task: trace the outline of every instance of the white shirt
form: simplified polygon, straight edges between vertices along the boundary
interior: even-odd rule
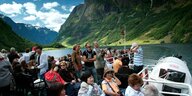
[[[141,91],[137,91],[132,88],[133,87],[128,86],[126,89],[125,94],[125,96],[144,96],[144,95]]]
[[[40,75],[44,74],[48,69],[48,56],[45,54],[41,54],[40,57],[40,64],[36,67],[40,69]],[[38,58],[37,56],[37,60],[38,62]]]

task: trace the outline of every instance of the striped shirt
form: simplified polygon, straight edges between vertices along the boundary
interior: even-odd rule
[[[134,53],[134,57],[133,61],[134,65],[139,66],[143,65],[143,51],[141,47],[140,47],[136,50],[138,51]]]

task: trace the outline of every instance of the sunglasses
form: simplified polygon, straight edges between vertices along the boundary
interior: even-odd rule
[[[91,48],[91,46],[87,46],[87,48]]]
[[[59,65],[62,66],[67,66],[65,65]]]

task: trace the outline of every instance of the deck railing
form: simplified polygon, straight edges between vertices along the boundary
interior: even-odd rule
[[[145,82],[143,86],[145,86],[147,84],[151,83],[155,83],[169,85],[181,86],[181,89],[184,89],[188,91],[186,93],[182,93],[181,91],[181,93],[169,92],[163,91],[159,91],[160,94],[167,94],[172,95],[187,96],[192,96],[192,86],[190,84],[184,83],[175,82],[169,81],[165,80],[167,81],[163,80],[164,81],[158,80],[158,81],[150,79],[147,77],[151,74],[150,73],[155,65],[147,65],[147,66],[143,68],[144,69],[137,74],[141,76],[142,76],[144,82]]]

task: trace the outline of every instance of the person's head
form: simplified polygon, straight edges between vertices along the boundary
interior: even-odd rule
[[[14,47],[11,47],[10,50],[10,52],[15,52],[16,51]]]
[[[128,83],[130,87],[131,86],[134,90],[140,90],[140,88],[143,84],[143,82],[142,78],[138,75],[134,73],[130,75],[128,79]]]
[[[37,46],[33,46],[32,48],[32,52],[35,52]]]
[[[134,48],[139,46],[138,43],[134,42],[133,44],[132,42],[131,49],[135,49]]]
[[[117,59],[122,60],[122,56],[120,54],[117,58]]]
[[[129,57],[123,57],[121,61],[122,61],[122,65],[125,66],[127,66],[129,63]]]
[[[3,50],[2,48],[1,53],[7,53],[7,52],[4,48]]]
[[[91,51],[91,45],[88,43],[87,44],[86,42],[85,47],[88,51]]]
[[[41,54],[42,52],[42,47],[41,46],[37,46],[35,50],[38,54]]]
[[[94,47],[97,48],[99,48],[99,45],[97,41],[94,42]]]
[[[103,79],[104,78],[110,79],[109,80],[113,78],[114,72],[114,70],[110,69],[106,69],[103,75]]]
[[[51,89],[53,96],[66,96],[66,90],[64,89],[66,89],[65,85],[61,84],[56,84],[58,85],[54,87],[56,88]]]
[[[73,47],[74,52],[75,51],[79,51],[80,49],[80,45],[79,44],[75,44]]]
[[[60,64],[61,69],[66,69],[67,67],[67,63],[65,61],[61,61]]]
[[[83,81],[90,85],[94,83],[94,79],[90,71],[85,71],[83,74],[82,72],[81,81]]]
[[[27,47],[25,50],[26,53],[29,53],[30,51],[29,47],[28,49]]]
[[[150,84],[148,86],[147,84],[144,88],[145,90],[144,91],[144,95],[147,96],[159,96],[159,94],[158,90],[154,85]]]

